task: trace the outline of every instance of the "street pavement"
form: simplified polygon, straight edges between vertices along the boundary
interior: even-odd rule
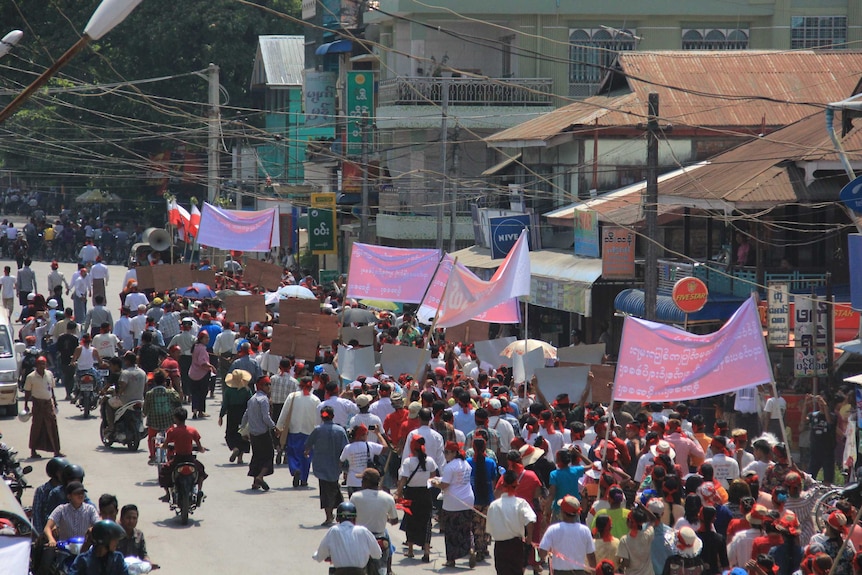
[[[134,454],[119,446],[106,448],[100,444],[97,418],[82,420],[80,411],[69,403],[60,401],[58,417],[62,448],[69,460],[84,467],[89,497],[95,502],[102,493],[116,494],[120,504],[135,503],[140,509],[139,527],[145,534],[151,559],[162,566],[162,573],[252,573],[267,573],[287,569],[289,573],[326,574],[328,564],[314,562],[312,555],[327,529],[319,525],[325,517],[319,507],[317,483],[312,475],[309,488],[294,489],[287,466],[277,466],[274,474],[267,479],[271,488],[270,492],[252,491],[246,465],[231,464],[222,429],[217,425],[220,391],[216,389],[216,400],[208,400],[207,410],[213,417],[188,423],[199,430],[207,452],[199,455],[210,475],[203,487],[207,497],[202,506],[191,516],[188,526],[182,526],[166,503],[157,500],[164,492],[158,487],[156,468],[147,465],[146,443]],[[402,552],[403,533],[394,525],[388,529],[395,545],[394,571],[397,575],[441,571],[452,573],[468,570],[466,559],[459,560],[456,568],[446,569],[443,538],[435,532],[432,542],[431,564],[424,564],[418,559],[405,559]],[[11,417],[2,417],[0,421],[3,441],[13,446],[34,470],[28,477],[34,487],[46,481],[44,467],[49,459],[27,460],[29,425]],[[119,306],[119,291],[125,271],[122,266],[110,266],[110,279],[107,290],[108,305],[115,317]],[[40,291],[47,285],[49,262],[33,262]],[[472,572],[484,575],[494,572],[490,560],[478,565]],[[73,264],[60,264],[68,280],[76,268]],[[25,506],[32,502],[32,489],[23,496]],[[0,261],[0,266],[9,265],[15,270],[15,262]]]

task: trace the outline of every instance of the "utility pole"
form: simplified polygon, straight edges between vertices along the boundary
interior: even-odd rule
[[[444,248],[443,227],[446,201],[447,175],[448,122],[449,86],[448,76],[441,78],[441,135],[442,179],[441,192],[438,199],[437,222],[437,238],[436,247],[442,256]]]
[[[209,83],[208,87],[209,103],[210,107],[208,119],[208,161],[207,184],[208,192],[207,196],[209,204],[215,204],[219,194],[219,139],[220,112],[219,107],[219,67],[211,62],[207,69]]]
[[[362,177],[361,202],[360,227],[360,243],[370,243],[369,236],[369,203],[368,172],[369,154],[368,150],[369,136],[368,138],[369,120],[367,112],[363,112],[362,116],[359,122],[362,140],[361,155]]]
[[[456,251],[456,218],[457,208],[458,178],[460,163],[460,127],[456,124],[454,132],[453,159],[453,167],[452,171],[455,176],[451,186],[450,234],[449,253]]]
[[[657,305],[658,273],[658,252],[659,246],[657,242],[658,167],[659,97],[658,93],[650,93],[648,97],[648,112],[647,135],[648,140],[647,155],[647,169],[646,192],[644,208],[647,242],[645,270],[644,276],[645,302],[644,319],[656,321]]]

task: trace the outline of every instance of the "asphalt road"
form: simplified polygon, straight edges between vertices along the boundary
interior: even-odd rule
[[[246,573],[255,574],[286,570],[293,573],[326,573],[327,564],[316,563],[311,557],[326,529],[318,525],[324,520],[317,496],[316,480],[312,477],[309,488],[294,490],[287,466],[279,466],[269,479],[270,492],[252,491],[246,465],[230,464],[222,430],[216,423],[220,400],[208,401],[209,419],[188,422],[201,432],[203,444],[209,451],[199,456],[209,475],[204,487],[207,498],[202,507],[192,515],[188,526],[182,526],[166,503],[157,500],[163,492],[156,482],[156,468],[148,466],[145,442],[137,453],[130,453],[124,447],[105,448],[99,441],[98,419],[83,420],[79,409],[66,402],[59,403],[59,422],[62,450],[72,462],[82,465],[86,472],[85,483],[94,502],[103,493],[116,494],[120,504],[135,503],[140,509],[139,528],[145,533],[151,559],[162,566],[162,573]],[[445,556],[442,536],[435,533],[432,543],[432,562],[428,564],[401,556],[403,533],[391,525],[389,531],[398,552],[393,560],[393,571],[398,574],[441,571],[452,573],[469,569],[464,558],[455,569],[444,569]],[[0,419],[4,441],[16,447],[23,458],[28,455],[29,423],[22,423],[11,416]],[[125,270],[119,266],[111,266],[107,303],[114,313],[119,307],[118,292]],[[25,461],[35,469],[29,476],[32,484],[38,485],[45,481],[44,466],[48,458]],[[48,262],[35,262],[33,266],[40,290],[47,286]],[[478,564],[473,571],[485,575],[493,572],[491,561]],[[61,264],[61,269],[69,279],[74,271],[74,264]],[[24,505],[32,502],[32,489],[25,492]],[[0,267],[11,263],[0,259]]]

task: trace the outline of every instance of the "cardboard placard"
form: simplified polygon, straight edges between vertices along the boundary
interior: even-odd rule
[[[215,290],[216,282],[216,271],[211,269],[209,270],[190,270],[191,280],[190,284],[193,283],[202,283],[209,286]]]
[[[236,296],[228,296],[223,299],[223,306],[226,312],[226,320],[237,323],[265,322],[267,313],[263,295],[238,295]]]
[[[499,354],[509,345],[518,339],[514,336],[509,336],[492,340],[474,341],[474,347],[479,360],[497,367],[501,365],[512,367],[513,363],[511,358],[505,357]]]
[[[521,383],[526,381],[530,381],[536,370],[545,366],[544,350],[540,347],[529,351],[525,354],[512,354],[513,378],[515,383]]]
[[[590,372],[594,375],[590,381],[591,393],[591,401],[607,404],[611,402],[616,365],[594,365],[590,367]]]
[[[151,290],[155,288],[153,273],[153,266],[147,266],[139,266],[135,269],[137,285],[138,285],[139,291]]]
[[[375,358],[374,349],[370,347],[351,349],[339,344],[337,357],[338,363],[338,369],[342,378],[348,381],[353,381],[360,375],[370,375],[374,373],[375,369]]]
[[[589,366],[580,366],[578,367],[570,367],[540,368],[535,371],[539,389],[547,401],[552,402],[559,394],[566,393],[572,405],[578,402],[588,384]]]
[[[317,313],[303,313],[299,312],[296,317],[296,327],[312,329],[318,331],[319,343],[325,346],[329,346],[333,340],[337,340],[339,336],[339,327],[334,317],[330,315],[325,315]]]
[[[289,325],[293,326],[297,325],[297,315],[300,313],[319,314],[320,310],[320,302],[316,300],[307,300],[290,298],[288,299],[283,299],[279,301],[279,322],[284,325]]]
[[[472,342],[478,339],[484,340],[488,339],[490,323],[471,320],[459,325],[451,327],[446,329],[446,341],[466,343]]]
[[[313,330],[280,324],[275,324],[273,327],[273,333],[270,352],[282,356],[293,356],[298,359],[302,359],[308,361],[312,361],[316,360],[317,354],[317,348],[318,334]]]
[[[572,363],[590,365],[597,365],[602,363],[605,351],[605,344],[601,343],[599,344],[570,346],[566,347],[561,347],[557,349],[557,357],[560,362]]]
[[[245,261],[245,265],[242,278],[244,282],[254,286],[259,286],[271,291],[275,291],[280,287],[283,273],[283,268],[279,265],[267,263],[254,259],[249,258]]]
[[[95,298],[98,296],[106,297],[106,291],[105,280],[102,278],[98,278],[92,280],[92,305],[95,305]],[[107,301],[107,299],[104,300]]]
[[[341,342],[348,343],[355,339],[360,346],[372,346],[374,343],[376,332],[374,326],[348,327],[350,326],[341,328]]]
[[[164,292],[192,285],[192,271],[187,264],[164,265],[151,266],[154,288],[157,292]]]
[[[402,346],[390,344],[384,344],[382,349],[381,358],[381,366],[383,372],[396,378],[403,373],[412,374],[415,378],[418,371],[423,371],[430,358],[430,351],[409,346]]]

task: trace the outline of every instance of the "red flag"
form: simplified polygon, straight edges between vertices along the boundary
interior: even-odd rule
[[[189,227],[189,232],[193,237],[197,237],[201,219],[201,213],[196,205],[192,205],[190,216]]]

